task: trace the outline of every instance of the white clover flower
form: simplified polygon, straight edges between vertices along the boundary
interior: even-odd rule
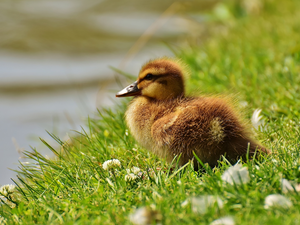
[[[131,182],[137,179],[139,177],[133,173],[131,173],[126,175],[125,176],[125,181],[127,182]]]
[[[282,179],[281,182],[282,188],[282,192],[285,193],[297,191],[298,193],[300,190],[300,185],[295,183],[295,182],[292,183],[286,179]]]
[[[150,208],[144,207],[143,207],[136,209],[133,213],[129,215],[129,219],[133,224],[138,225],[144,225],[153,224],[154,221],[157,225],[161,224],[160,222],[162,218],[161,214],[154,210]]]
[[[13,193],[15,189],[16,186],[11,184],[6,184],[8,185],[1,186],[0,189],[0,195],[5,196],[7,196]]]
[[[294,191],[294,188],[291,184],[287,179],[282,179],[281,182],[282,187],[282,191],[283,193],[287,193],[291,191]]]
[[[279,208],[283,208],[287,209],[293,206],[292,202],[289,199],[282,195],[278,194],[270,194],[272,195],[268,195],[265,199],[265,203],[264,208],[267,209],[275,207]]]
[[[147,208],[145,207],[141,207],[143,208],[138,208],[135,212],[129,215],[129,218],[132,223],[136,225],[145,225],[149,224],[149,214],[151,213],[149,213]]]
[[[138,173],[141,172],[141,169],[137,167],[133,167],[132,166],[131,171],[136,175],[140,174]]]
[[[210,225],[235,225],[235,223],[232,217],[224,217],[217,219],[218,220],[214,220],[211,224],[210,222]]]
[[[217,205],[219,208],[223,208],[223,202],[218,196],[208,195],[203,195],[205,196],[193,197],[190,199],[192,210],[195,213],[205,214],[209,208],[215,206],[213,205]],[[184,205],[183,203],[180,205]]]
[[[257,109],[255,110],[254,110],[251,120],[253,127],[257,130],[259,127],[260,126],[264,123],[263,122],[261,119],[262,119],[262,116],[259,115],[262,110],[261,109]]]
[[[238,185],[242,183],[244,184],[249,182],[250,180],[248,169],[247,167],[242,167],[242,165],[238,163],[226,170],[221,177],[223,181],[232,185],[234,184]]]
[[[121,166],[121,164],[119,160],[117,159],[111,159],[113,160],[108,160],[104,162],[102,166],[104,170],[110,170],[116,168],[120,168]]]
[[[135,175],[139,175],[139,174],[141,171],[141,169],[137,167],[133,167],[130,169],[126,169],[127,174],[130,174],[131,172],[135,174]]]

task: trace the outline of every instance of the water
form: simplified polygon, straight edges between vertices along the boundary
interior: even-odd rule
[[[93,79],[97,75],[105,81],[111,79],[112,74],[107,67],[108,61],[102,60],[99,64],[99,56],[97,60],[71,60],[68,58],[45,56],[41,58],[16,55],[11,55],[7,57],[0,55],[0,73],[1,85],[8,90],[4,91],[0,87],[0,108],[0,139],[2,156],[0,159],[0,184],[11,183],[10,178],[16,174],[6,168],[16,169],[18,165],[18,160],[23,161],[21,151],[30,149],[29,145],[34,146],[48,154],[38,140],[38,136],[53,142],[46,133],[46,130],[54,133],[64,138],[69,130],[80,130],[80,126],[84,124],[83,119],[100,105],[111,105],[107,94],[100,99],[96,99],[97,93],[99,88],[98,84],[85,86],[72,86],[73,83],[85,83],[86,80]],[[29,84],[37,87],[44,86],[48,86],[50,90],[28,88]],[[71,88],[59,88],[63,84],[68,84]]]
[[[67,134],[72,135],[72,130],[79,130],[84,127],[87,116],[93,116],[96,108],[107,107],[113,107],[114,101],[121,101],[114,98],[114,93],[120,90],[114,79],[115,74],[108,66],[118,67],[123,63],[122,69],[131,74],[137,74],[141,65],[150,59],[173,53],[161,42],[176,43],[194,28],[193,24],[176,12],[186,13],[181,8],[171,9],[167,16],[161,17],[162,13],[171,5],[173,1],[154,1],[146,5],[130,0],[122,4],[118,1],[100,1],[90,0],[86,1],[72,0],[20,0],[16,1],[4,0],[0,2],[0,141],[1,145],[0,152],[0,185],[10,183],[16,174],[7,168],[17,169],[19,161],[24,161],[22,151],[35,147],[45,155],[50,154],[40,143],[38,136],[54,144],[46,131],[56,134],[62,139],[67,139]],[[127,52],[147,29],[148,33],[144,42],[136,47],[129,58]],[[201,16],[195,12],[196,7],[191,6],[193,16],[201,20]],[[155,23],[157,28],[149,29]],[[124,82],[124,86],[129,83]],[[199,4],[194,2],[195,6]]]
[[[81,130],[81,127],[85,127],[85,121],[88,115],[92,117],[97,107],[113,107],[114,101],[120,101],[114,98],[114,94],[121,88],[116,85],[114,78],[114,72],[108,67],[111,65],[117,67],[121,60],[120,55],[111,55],[86,57],[79,59],[74,59],[59,57],[53,57],[52,55],[44,56],[39,59],[36,56],[32,57],[16,55],[11,55],[7,58],[0,54],[0,65],[6,65],[0,68],[1,86],[5,87],[6,91],[0,88],[0,139],[2,156],[0,159],[0,184],[12,183],[10,178],[15,176],[15,173],[7,168],[13,169],[17,169],[18,165],[18,160],[24,161],[21,152],[25,150],[31,150],[30,146],[36,147],[45,154],[49,154],[41,144],[38,137],[45,139],[51,144],[55,144],[46,131],[56,134],[63,139],[67,139],[67,134],[72,135],[72,130]],[[140,66],[146,59],[145,55],[134,62],[127,71],[133,74],[138,72]],[[166,52],[158,51],[156,57]],[[47,91],[38,87],[48,87]],[[19,91],[18,87],[23,88],[23,91]]]

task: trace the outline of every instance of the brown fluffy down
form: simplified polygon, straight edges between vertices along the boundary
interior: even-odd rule
[[[185,97],[184,92],[184,71],[180,71],[182,67],[175,60],[164,58],[151,61],[142,68],[136,83],[137,86],[135,90],[137,94],[131,102],[126,112],[126,121],[131,132],[138,142],[144,147],[171,162],[175,156],[180,156],[180,165],[183,165],[194,158],[193,151],[203,163],[207,163],[211,166],[215,166],[223,154],[232,162],[236,161],[239,157],[247,155],[248,147],[250,157],[254,155],[257,150],[260,153],[269,153],[269,150],[262,146],[252,139],[249,130],[239,117],[235,109],[228,104],[226,99],[218,97]],[[194,159],[194,161],[195,170],[198,165]],[[131,96],[136,93],[130,93]]]

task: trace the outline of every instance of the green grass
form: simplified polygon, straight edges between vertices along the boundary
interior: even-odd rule
[[[249,119],[256,108],[262,109],[264,125],[257,134],[257,138],[273,151],[272,155],[259,161],[243,162],[243,166],[248,168],[250,175],[250,182],[242,185],[226,185],[221,182],[221,176],[230,165],[223,162],[218,167],[200,174],[195,173],[190,165],[182,169],[176,169],[171,172],[168,164],[140,147],[127,130],[124,120],[124,112],[128,102],[124,102],[113,110],[100,109],[99,119],[89,120],[89,130],[80,132],[72,138],[72,142],[63,143],[59,138],[52,136],[62,147],[56,150],[44,142],[56,155],[56,159],[47,159],[36,151],[26,153],[33,163],[24,165],[20,164],[19,178],[16,182],[20,193],[14,200],[16,205],[3,198],[0,213],[8,224],[131,224],[128,217],[137,208],[145,206],[152,210],[153,216],[163,224],[208,224],[214,220],[224,216],[232,216],[237,224],[300,224],[300,195],[296,192],[283,193],[281,185],[282,177],[300,184],[300,122],[300,15],[298,11],[300,2],[296,0],[283,2],[267,0],[259,15],[247,14],[239,4],[232,2],[222,6],[230,13],[223,22],[216,18],[207,23],[207,28],[210,32],[210,37],[200,46],[186,46],[175,53],[191,67],[191,76],[189,84],[189,93],[198,92],[220,94],[233,94],[240,105],[241,112]],[[219,208],[215,205],[204,214],[194,213],[190,204],[184,207],[181,203],[192,196],[211,195],[219,196],[223,201],[225,207]],[[267,196],[275,193],[282,194],[291,200],[294,206],[289,209],[278,208],[269,210],[264,209],[264,201]],[[143,177],[133,182],[125,182],[126,170],[134,166],[139,167],[144,173]],[[102,163],[112,158],[121,160],[121,168],[112,173],[102,169]]]

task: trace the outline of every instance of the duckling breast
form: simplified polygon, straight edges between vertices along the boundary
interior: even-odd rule
[[[127,124],[132,134],[135,138],[143,147],[148,149],[154,151],[156,144],[151,134],[151,128],[154,122],[164,116],[171,109],[163,104],[158,104],[157,102],[150,98],[142,96],[138,96],[131,101],[126,112],[125,116]]]

